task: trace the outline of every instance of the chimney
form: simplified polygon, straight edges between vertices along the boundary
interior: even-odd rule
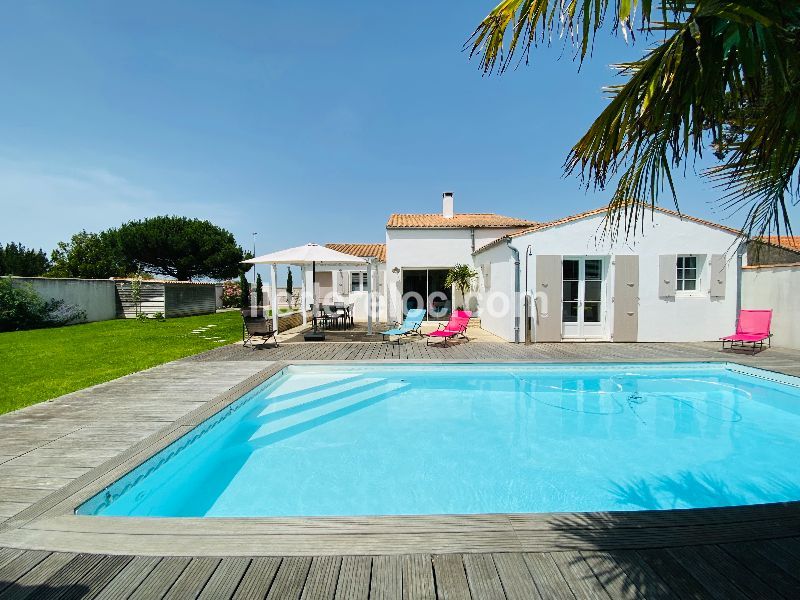
[[[454,217],[454,192],[444,192],[442,202],[442,214],[443,218],[450,219]]]

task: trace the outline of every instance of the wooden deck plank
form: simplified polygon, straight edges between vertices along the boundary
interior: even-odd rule
[[[198,600],[215,600],[231,598],[239,585],[250,563],[250,559],[235,557],[229,557],[222,560],[207,583],[198,597]]]
[[[203,557],[198,558],[192,558],[189,563],[172,586],[164,596],[164,600],[183,600],[187,598],[196,598],[200,593],[220,563],[220,558]]]
[[[269,600],[281,600],[298,599],[302,592],[311,564],[311,558],[305,557],[287,557],[283,559],[272,585],[266,598]]]
[[[48,556],[24,575],[17,580],[14,585],[8,588],[0,594],[0,600],[24,600],[32,595],[36,592],[38,587],[42,585],[75,557],[73,553],[53,553]]]
[[[437,600],[462,600],[471,598],[471,595],[462,558],[460,555],[435,555],[433,558],[433,566],[436,585]]]
[[[59,597],[59,600],[90,600],[95,598],[103,588],[104,588],[112,581],[133,558],[129,556],[106,556],[99,564],[89,571],[87,575],[80,579],[75,586]]]
[[[653,600],[666,600],[674,598],[675,594],[664,581],[641,556],[634,551],[628,550],[614,551],[612,555],[614,561],[623,569],[632,585],[638,590],[642,597]]]
[[[100,591],[96,597],[96,600],[123,600],[129,597],[142,582],[153,570],[162,558],[158,557],[149,557],[137,556],[132,559],[113,580],[108,583],[105,588]]]
[[[759,541],[752,544],[758,553],[790,576],[796,579],[800,579],[800,558],[786,552],[783,547],[777,544],[773,541]]]
[[[745,596],[755,599],[768,600],[775,598],[776,592],[761,578],[748,568],[718,546],[706,545],[688,549],[697,553],[710,565],[721,574],[723,579],[729,580],[743,592]]]
[[[130,596],[130,600],[152,600],[161,599],[169,590],[189,563],[190,559],[183,557],[167,557],[160,561]]]
[[[668,585],[675,597],[696,600],[708,598],[708,594],[700,582],[665,550],[638,550],[634,551],[637,556],[641,557],[645,564],[661,577]]]
[[[79,582],[90,574],[104,559],[103,555],[81,554],[75,557],[49,578],[31,598],[34,599],[45,598],[49,600],[58,599],[78,594],[88,593],[88,588]]]
[[[464,554],[462,557],[469,587],[471,593],[474,598],[493,600],[505,600],[506,597],[498,572],[491,554]]]
[[[714,598],[718,600],[743,600],[748,597],[734,584],[722,576],[720,572],[715,569],[713,565],[708,563],[696,549],[691,547],[683,547],[678,549],[670,548],[665,551],[696,579],[705,590],[705,597]]]
[[[627,573],[618,562],[607,553],[584,551],[579,554],[589,566],[596,577],[603,586],[610,597],[616,599],[630,599],[637,600],[643,598],[638,589],[636,583],[628,577]]]
[[[335,596],[336,600],[367,600],[369,596],[372,564],[372,558],[368,556],[344,556],[342,562]]]
[[[612,600],[589,566],[583,559],[579,552],[558,552],[552,553],[552,557],[576,597],[597,600]]]
[[[737,561],[741,568],[750,570],[755,574],[777,593],[786,598],[792,598],[800,595],[800,563],[792,561],[792,568],[788,571],[768,554],[764,554],[757,543],[736,543],[721,546],[721,548]]]
[[[233,596],[233,600],[263,600],[272,585],[273,581],[282,561],[281,557],[259,557],[253,559],[247,569]]]
[[[531,574],[523,557],[520,553],[497,553],[492,556],[506,596],[510,600],[542,600],[542,597],[535,585]]]
[[[550,554],[540,553],[525,553],[523,556],[534,582],[542,597],[546,599],[563,600],[575,600],[575,596],[554,561]]]
[[[420,554],[403,556],[403,600],[435,600],[436,596],[432,559],[430,555]]]
[[[342,559],[336,556],[322,556],[313,558],[309,571],[301,597],[304,600],[333,600],[335,596],[336,590]]]
[[[11,555],[11,557],[4,566],[0,567],[0,590],[1,592],[26,574],[47,557],[51,553],[44,551],[25,551],[20,553]]]
[[[0,569],[23,553],[23,550],[16,549],[12,548],[0,548]]]
[[[373,558],[370,591],[370,600],[402,600],[403,580],[402,557],[398,556],[377,556]]]

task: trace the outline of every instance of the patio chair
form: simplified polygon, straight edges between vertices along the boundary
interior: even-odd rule
[[[267,344],[269,338],[273,338],[276,347],[278,347],[276,332],[273,328],[272,320],[264,317],[254,317],[243,315],[243,346],[249,346],[254,349],[256,346],[253,342],[253,337],[261,337],[263,341],[257,346],[263,346]]]
[[[427,334],[426,346],[430,343],[430,338],[442,338],[446,347],[448,340],[460,336],[467,340],[466,332],[471,316],[471,311],[458,310],[453,312],[452,316],[446,325],[440,325],[439,329]]]
[[[755,354],[757,346],[762,349],[764,340],[768,340],[768,347],[771,347],[771,324],[772,310],[740,310],[739,316],[737,320],[736,330],[735,334],[721,338],[722,344],[722,349],[725,350],[725,343],[730,342],[730,350],[737,346],[744,348],[746,344],[752,344],[752,353]]]
[[[400,339],[407,335],[417,334],[422,336],[421,329],[421,325],[426,313],[425,309],[410,309],[403,322],[394,322],[395,328],[380,333],[385,339],[389,336],[397,336],[397,343],[400,344]]]

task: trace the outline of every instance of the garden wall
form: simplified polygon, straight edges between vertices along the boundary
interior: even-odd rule
[[[56,299],[77,306],[86,312],[86,321],[90,322],[97,321],[110,320],[116,318],[116,294],[114,281],[104,279],[81,279],[59,278],[25,277],[13,277],[12,281],[15,286],[24,283],[29,283],[44,300]]]
[[[209,314],[215,313],[216,307],[216,286],[212,283],[182,282],[167,280],[142,280],[140,290],[140,301],[139,312],[149,315],[160,313],[167,318]],[[131,280],[127,279],[115,279],[117,293],[116,306],[116,313],[119,318],[135,318],[137,314],[137,307],[133,300]]]
[[[764,265],[744,267],[742,275],[742,309],[773,309],[772,331],[773,333],[772,344],[776,346],[800,349],[800,277],[800,262],[781,265]]]

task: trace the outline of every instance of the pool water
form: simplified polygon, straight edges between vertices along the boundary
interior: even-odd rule
[[[519,512],[606,511],[708,507],[800,500],[800,382],[794,378],[734,365],[696,363],[651,365],[427,365],[291,366],[253,390],[82,505],[76,512],[109,516],[212,517],[449,514]]]

